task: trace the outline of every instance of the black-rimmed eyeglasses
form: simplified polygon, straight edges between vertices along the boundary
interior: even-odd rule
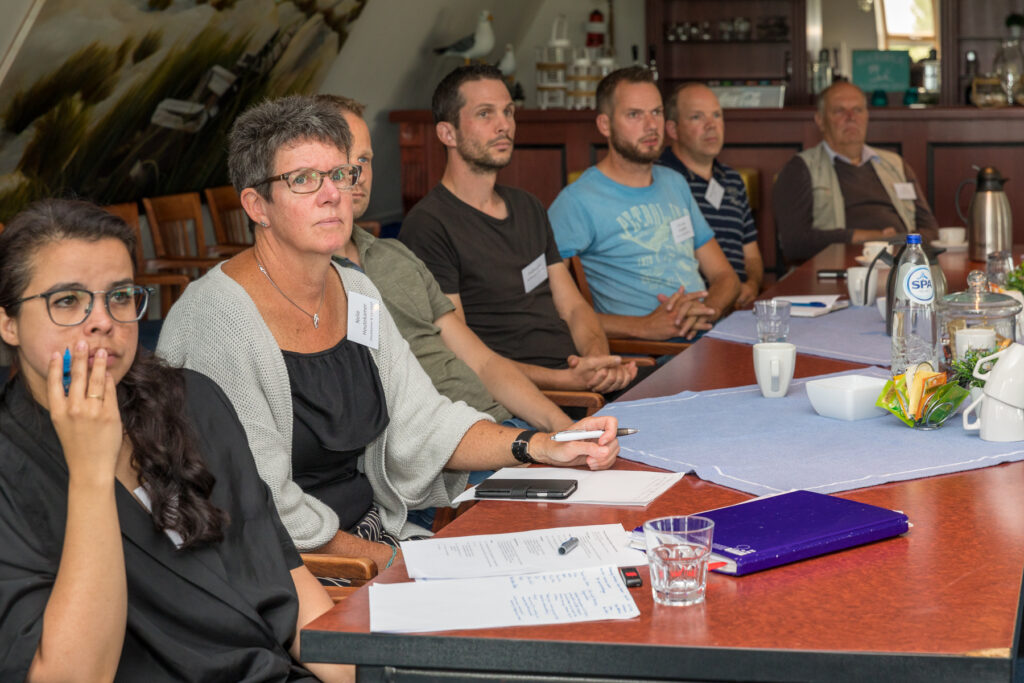
[[[361,174],[361,166],[350,164],[344,164],[327,171],[320,171],[315,169],[303,168],[269,177],[254,184],[253,187],[266,183],[281,180],[285,181],[291,191],[297,194],[315,193],[321,188],[324,178],[329,178],[339,191],[351,191],[358,182]]]
[[[122,323],[131,323],[140,320],[145,314],[152,289],[137,285],[127,285],[108,290],[89,291],[82,289],[68,289],[54,290],[23,298],[13,303],[19,304],[38,298],[45,300],[50,319],[55,325],[68,327],[80,325],[86,320],[93,310],[95,295],[102,294],[107,312],[114,321]]]

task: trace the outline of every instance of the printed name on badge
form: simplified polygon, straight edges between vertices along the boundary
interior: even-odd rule
[[[376,350],[379,343],[380,301],[352,291],[347,291],[348,301],[348,317],[347,336],[351,341]]]
[[[894,184],[895,193],[900,200],[916,200],[917,197],[913,182],[898,182]]]
[[[528,265],[522,269],[522,275],[525,292],[528,293],[545,281],[548,277],[547,267],[544,254],[543,253]]]
[[[691,220],[689,216],[683,216],[673,220],[670,224],[673,238],[676,243],[680,244],[694,237],[694,229]]]
[[[719,209],[725,192],[723,187],[713,176],[709,181],[704,197],[717,211]]]

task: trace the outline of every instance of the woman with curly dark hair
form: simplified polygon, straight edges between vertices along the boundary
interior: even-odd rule
[[[315,680],[299,661],[298,629],[331,606],[330,598],[304,567],[276,513],[268,491],[256,473],[241,425],[219,387],[198,373],[173,369],[138,348],[138,324],[148,302],[148,291],[134,284],[134,234],[120,219],[85,201],[45,200],[21,212],[0,236],[0,337],[14,357],[11,376],[0,391],[0,661],[1,680],[194,680],[273,681]],[[308,667],[323,679],[342,680],[352,676],[349,667]]]

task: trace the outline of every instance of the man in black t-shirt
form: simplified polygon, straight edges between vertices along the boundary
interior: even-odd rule
[[[544,207],[529,193],[496,184],[496,175],[511,159],[515,129],[513,104],[499,72],[490,66],[458,67],[441,81],[432,99],[437,136],[447,149],[447,166],[441,182],[406,216],[399,237],[428,267],[469,327],[496,352],[516,361],[527,376],[541,388],[611,392],[627,387],[636,377],[636,365],[609,354],[607,339],[593,310],[581,296],[560,257]]]

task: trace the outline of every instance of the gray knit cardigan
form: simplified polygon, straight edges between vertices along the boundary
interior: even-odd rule
[[[288,375],[282,352],[247,291],[217,266],[188,286],[163,323],[157,352],[171,364],[196,370],[216,381],[229,397],[246,432],[258,472],[269,487],[283,523],[300,551],[317,548],[328,542],[338,530],[338,515],[318,499],[304,493],[291,477],[291,449],[293,409]],[[450,505],[451,498],[465,489],[467,474],[442,470],[471,424],[492,418],[438,394],[385,309],[381,306],[379,348],[371,351],[382,381],[391,422],[383,434],[368,445],[358,464],[370,483],[386,529],[400,538],[425,531],[407,520],[408,509]],[[380,300],[379,292],[364,274],[335,265],[346,289]],[[329,314],[345,316],[348,311],[340,310]]]

